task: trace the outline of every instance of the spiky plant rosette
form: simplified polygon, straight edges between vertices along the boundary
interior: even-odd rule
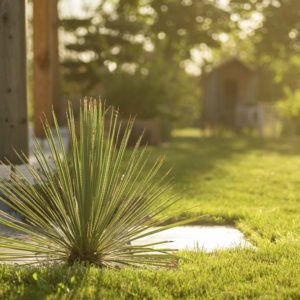
[[[163,160],[157,160],[149,169],[149,156],[145,147],[139,147],[140,141],[128,152],[127,147],[133,124],[132,120],[122,125],[114,108],[107,108],[99,101],[84,100],[81,104],[79,130],[71,106],[68,111],[68,127],[70,138],[68,150],[64,145],[55,114],[53,113],[54,125],[52,129],[46,120],[44,126],[46,137],[50,150],[50,157],[46,157],[40,144],[36,140],[34,153],[38,166],[27,165],[27,171],[35,181],[34,185],[24,173],[18,172],[7,182],[0,182],[1,200],[22,216],[22,220],[1,211],[0,223],[10,227],[23,234],[23,238],[17,238],[4,236],[0,236],[0,261],[13,261],[24,260],[29,263],[62,262],[72,264],[77,261],[108,267],[137,266],[167,266],[174,265],[176,258],[169,249],[156,249],[155,244],[135,245],[133,241],[170,227],[155,227],[162,221],[159,216],[175,201],[173,197],[162,196],[170,187],[169,181],[159,173]],[[26,163],[25,156],[22,162]]]

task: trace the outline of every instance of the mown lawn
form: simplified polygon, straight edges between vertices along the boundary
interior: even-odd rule
[[[236,137],[200,137],[194,132],[179,133],[170,145],[160,149],[153,149],[153,157],[163,153],[166,157],[166,168],[173,166],[174,190],[182,199],[169,213],[170,218],[184,218],[192,216],[202,216],[199,220],[204,223],[234,224],[244,232],[249,240],[255,245],[256,249],[238,249],[207,254],[202,252],[194,253],[183,252],[179,254],[181,258],[178,270],[102,270],[77,266],[70,268],[65,267],[37,268],[0,266],[0,298],[7,299],[163,299],[246,299],[250,298],[273,299],[300,299],[300,139],[286,139],[262,140],[254,138]]]

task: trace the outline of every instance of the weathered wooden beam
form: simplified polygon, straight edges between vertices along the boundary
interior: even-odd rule
[[[50,54],[51,66],[50,64],[51,71],[51,75],[52,101],[54,110],[59,121],[60,121],[63,113],[62,108],[60,96],[60,85],[59,56],[59,48],[58,29],[59,25],[58,6],[58,0],[53,0],[49,2],[50,26]]]
[[[26,32],[25,9],[26,5],[25,0],[0,0],[0,161],[7,159],[16,164],[21,163],[14,150],[28,155],[28,132],[27,109],[26,71]]]
[[[34,121],[35,135],[38,137],[44,137],[44,133],[41,119],[45,116],[51,124],[51,119],[52,107],[57,111],[59,111],[59,78],[58,71],[59,67],[58,56],[58,25],[57,4],[57,0],[34,0],[33,11],[33,38],[34,60],[34,85],[33,89],[34,103]]]
[[[44,137],[44,132],[41,120],[44,114],[49,121],[51,117],[52,100],[51,95],[51,84],[50,61],[50,49],[49,26],[49,16],[48,9],[50,0],[33,0],[33,46],[34,58],[33,62],[34,66],[34,83],[33,87],[34,113],[34,129],[36,137]]]

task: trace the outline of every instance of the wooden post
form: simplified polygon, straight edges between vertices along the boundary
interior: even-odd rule
[[[26,5],[25,0],[0,0],[0,161],[7,159],[16,164],[21,163],[14,150],[28,155],[28,132],[27,109],[26,71],[26,32],[25,9]]]
[[[52,107],[54,107],[58,110],[58,61],[58,45],[57,28],[58,24],[57,13],[57,0],[34,0],[33,11],[33,38],[34,60],[34,86],[33,90],[34,102],[34,121],[35,135],[38,137],[44,137],[44,133],[41,121],[44,115],[51,124]]]
[[[52,91],[52,101],[54,110],[59,121],[61,120],[63,111],[62,110],[60,95],[60,85],[59,56],[59,50],[58,29],[59,25],[58,6],[58,0],[51,0],[49,4],[50,5],[49,9],[50,19],[50,43],[51,47],[50,49],[51,71],[51,75],[52,85],[51,83]]]

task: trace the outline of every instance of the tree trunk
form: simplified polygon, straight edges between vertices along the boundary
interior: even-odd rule
[[[28,156],[28,131],[27,108],[26,71],[26,41],[25,0],[0,0],[0,140],[0,161],[7,159],[16,164],[21,163],[15,151],[22,152]]]

